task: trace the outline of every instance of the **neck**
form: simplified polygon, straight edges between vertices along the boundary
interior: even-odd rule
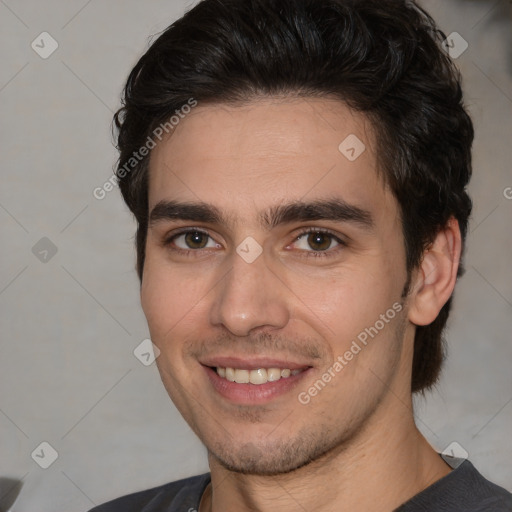
[[[333,510],[334,503],[337,510],[372,510],[376,512],[390,512],[421,491],[450,472],[451,468],[446,464],[417,429],[413,419],[411,397],[403,397],[398,400],[395,394],[388,404],[381,404],[363,430],[348,442],[307,465],[290,473],[272,476],[246,475],[229,471],[210,453],[209,460],[212,480],[211,487],[203,497],[200,512],[206,511],[219,512],[227,510],[269,512],[274,510],[278,502],[280,512],[295,511],[299,508],[321,512]]]

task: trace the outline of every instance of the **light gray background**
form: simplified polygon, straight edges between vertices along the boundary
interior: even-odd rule
[[[108,499],[207,470],[205,451],[174,408],[162,386],[155,365],[143,366],[132,352],[149,333],[139,303],[133,244],[134,224],[116,189],[99,202],[91,191],[109,178],[117,154],[111,145],[110,122],[126,75],[148,45],[150,35],[160,32],[191,5],[178,0],[128,1],[0,0],[0,28],[2,63],[0,70],[1,156],[0,218],[3,242],[0,275],[1,346],[0,371],[0,477],[10,478],[1,482],[0,504],[10,502],[19,490],[11,485],[21,479],[23,487],[12,511],[83,511]],[[457,440],[483,475],[512,491],[512,374],[510,249],[512,245],[512,200],[505,197],[504,190],[512,186],[511,159],[512,56],[510,1],[426,0],[422,4],[433,14],[446,34],[458,31],[470,46],[457,60],[465,79],[466,100],[476,126],[473,181],[471,187],[475,205],[468,245],[467,275],[459,282],[449,332],[449,356],[440,386],[425,400],[416,401],[419,427],[438,451]],[[31,42],[43,31],[48,31],[60,46],[44,61],[31,47]],[[58,451],[58,459],[47,469],[41,469],[30,455],[44,440]],[[30,250],[44,236],[55,244],[59,252],[44,264]]]

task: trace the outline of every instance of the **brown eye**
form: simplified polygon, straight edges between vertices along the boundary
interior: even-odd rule
[[[185,238],[184,239],[187,246],[192,249],[201,249],[205,247],[207,243],[209,236],[204,233],[197,231],[192,231],[185,234]]]
[[[329,249],[332,241],[332,235],[320,232],[312,232],[307,236],[307,241],[310,247],[315,250],[322,251]]]
[[[295,242],[293,244],[294,248],[299,250],[299,255],[306,258],[313,257],[317,258],[320,257],[334,257],[339,255],[340,251],[344,249],[347,244],[339,237],[329,231],[321,229],[306,229],[295,238]]]
[[[218,246],[208,233],[198,230],[191,229],[193,230],[186,230],[172,236],[164,242],[170,249],[185,251],[217,248]]]

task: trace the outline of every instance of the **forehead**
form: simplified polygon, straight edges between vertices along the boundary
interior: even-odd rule
[[[161,200],[199,201],[214,204],[233,213],[247,211],[248,204],[257,205],[261,208],[292,200],[309,201],[336,196],[355,205],[366,206],[370,203],[382,208],[392,199],[378,172],[373,127],[365,116],[352,110],[339,100],[314,98],[274,99],[265,98],[241,105],[211,104],[199,105],[180,121],[171,134],[153,149],[150,161],[149,200],[150,209]]]

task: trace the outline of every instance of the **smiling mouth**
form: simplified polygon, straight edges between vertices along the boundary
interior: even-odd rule
[[[211,359],[202,363],[203,368],[212,387],[218,394],[231,403],[247,406],[261,405],[285,395],[292,390],[313,371],[313,367],[307,364],[269,358],[257,360],[241,359],[232,357],[218,357],[216,361]]]
[[[308,368],[293,369],[293,370],[286,368],[269,368],[247,369],[243,369],[228,367],[211,367],[217,374],[220,377],[230,382],[234,382],[240,384],[248,384],[261,385],[270,382],[274,382],[294,376],[306,370]]]

